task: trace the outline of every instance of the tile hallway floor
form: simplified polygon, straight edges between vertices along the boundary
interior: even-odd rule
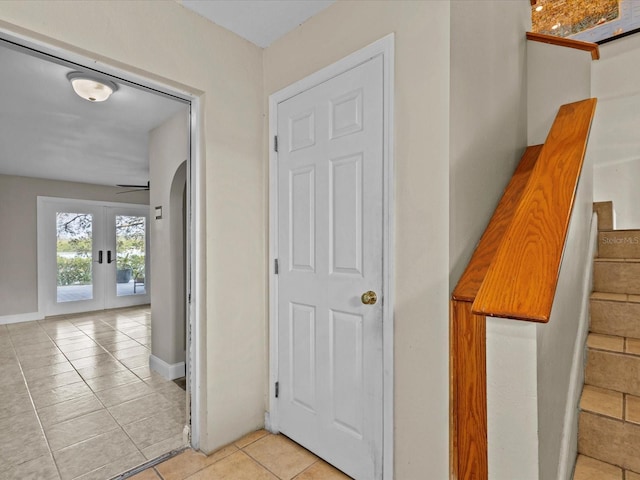
[[[0,426],[0,470],[3,479],[72,480],[105,480],[183,445],[182,433],[186,417],[186,394],[179,386],[150,371],[148,365],[150,349],[150,308],[146,306],[50,318],[40,321],[19,323],[0,326]]]
[[[273,435],[263,430],[258,430],[208,456],[191,450],[186,451],[164,462],[133,476],[128,480],[272,480],[347,480],[351,479],[283,435]]]

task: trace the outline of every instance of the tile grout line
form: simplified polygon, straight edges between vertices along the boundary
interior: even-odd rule
[[[113,415],[103,402],[98,396],[91,386],[86,383],[86,379],[78,372],[81,377],[87,386],[92,392],[94,396],[97,400],[102,406],[107,413],[113,420],[118,427],[126,436],[131,442],[140,455],[144,458],[146,458],[142,451],[129,435],[124,428]],[[123,366],[126,370],[130,372],[142,381],[145,381],[141,379],[125,365],[121,362],[109,351],[93,338],[88,335],[83,331],[87,337],[93,341],[108,354],[117,362]],[[124,333],[115,328],[112,326],[107,324],[102,318],[98,318],[98,320],[116,332]],[[104,467],[110,463],[100,466],[99,467],[88,472],[83,473],[82,476],[96,471]],[[72,365],[75,370],[75,367],[72,363]],[[69,360],[70,364],[72,362]],[[116,461],[120,459],[116,459]]]
[[[280,480],[293,480],[320,460],[316,455],[316,459],[309,465],[293,475],[292,479],[288,479],[281,477],[266,466],[253,456],[247,451],[245,451],[245,448],[263,439],[269,435],[274,435],[272,434],[268,434],[246,445],[243,448],[239,449],[255,462],[266,470]]]
[[[160,395],[166,399],[165,395],[153,385],[148,383],[138,374],[132,371],[132,368],[126,365],[119,359],[115,357],[114,352],[107,350],[103,344],[82,328],[83,325],[94,325],[99,321],[98,325],[102,324],[110,330],[121,334],[129,340],[122,340],[127,341],[131,340],[135,342],[138,347],[143,347],[147,352],[151,349],[117,327],[117,323],[114,325],[109,324],[105,318],[99,315],[92,319],[78,325],[78,321],[83,322],[82,317],[76,316],[66,316],[62,315],[55,317],[55,321],[62,321],[69,323],[69,332],[70,333],[78,332],[79,342],[89,340],[95,345],[99,347],[106,353],[116,362],[123,367],[123,371],[127,371],[133,374],[137,379],[150,388],[152,392]],[[38,321],[37,324],[38,329],[43,331],[46,336],[53,344],[62,357],[68,362],[71,369],[79,375],[81,381],[71,383],[82,383],[86,385],[91,393],[103,408],[95,411],[105,410],[113,420],[115,424],[126,435],[143,458],[146,457],[142,451],[129,435],[124,428],[113,415],[96,393],[93,388],[89,385],[83,375],[79,372],[79,368],[74,365],[73,362],[85,358],[89,358],[96,355],[90,355],[72,360],[68,356],[71,352],[65,353],[60,347],[62,346],[57,342],[58,338],[53,338],[53,331],[50,331],[44,327],[46,320],[44,321]],[[51,457],[58,472],[59,477],[61,477],[60,471],[54,456],[37,409],[35,407],[35,403],[33,399],[29,385],[24,374],[24,370],[16,351],[15,344],[8,329],[7,331],[8,335],[13,349],[16,355],[23,379],[30,397],[32,407],[40,426],[40,429],[44,436]],[[134,327],[138,326],[141,327],[149,328],[148,324],[146,320],[142,321],[136,320],[125,314]],[[64,421],[70,421],[95,412],[88,412],[87,413]],[[98,468],[82,474],[85,475],[104,467],[104,464]],[[82,442],[77,442],[73,444],[65,446],[65,448]],[[98,334],[102,332],[92,332],[90,333]],[[94,438],[100,435],[95,435],[89,438]],[[55,405],[63,402],[57,402],[52,405]],[[75,337],[63,337],[66,339]],[[103,376],[108,376],[112,374],[107,374]],[[68,346],[73,344],[72,341]],[[117,430],[115,427],[113,430]]]
[[[87,384],[86,380],[78,371],[78,370],[69,358],[66,353],[61,350],[60,349],[58,344],[55,339],[51,338],[51,337],[48,332],[45,331],[49,337],[54,343],[58,349],[67,360],[74,370],[80,377],[82,381],[92,393],[92,394],[100,404],[107,412],[111,416],[110,412],[107,409],[102,402],[97,396],[95,391]],[[88,335],[87,334],[87,333],[80,329],[68,319],[64,319],[70,322],[72,325],[80,331],[88,338],[95,342],[95,340]],[[81,475],[85,475],[92,472],[104,467],[106,465],[102,465],[96,469],[91,470],[87,472],[82,473]],[[67,448],[73,445],[77,445],[77,444],[82,442],[82,441],[69,445],[68,445],[63,448]],[[72,418],[73,419],[68,419],[71,420],[76,419],[81,417],[84,415],[80,415]],[[94,438],[101,435],[97,435],[89,438]],[[62,479],[62,475],[59,471],[60,478]],[[116,423],[122,430],[122,427],[116,422]],[[90,412],[85,415],[87,415],[95,412]],[[58,422],[58,424],[60,423],[64,423],[62,422]],[[85,357],[83,358],[87,358],[89,357]],[[55,462],[55,458],[54,456],[54,460]],[[56,466],[57,468],[57,464],[56,462]],[[46,316],[45,319],[46,321]],[[61,403],[63,402],[58,402]],[[45,436],[46,438],[46,433]],[[84,441],[87,439],[83,440]]]
[[[119,421],[114,417],[109,409],[105,406],[100,398],[96,396],[105,409],[124,433],[129,439],[139,452],[146,461],[137,467],[133,467],[136,469],[142,466],[146,463],[152,462],[156,459],[147,459],[145,455],[140,448],[125,429],[125,425],[121,425]],[[107,352],[114,357],[114,359],[124,366],[127,370],[138,378],[143,383],[151,388],[153,392],[159,394],[164,398],[165,397],[152,386],[148,384],[145,380],[138,375],[129,367],[123,363],[112,354],[112,352]],[[137,343],[141,346],[150,351],[151,349],[145,345],[143,345],[132,337],[117,328],[110,325],[102,319],[98,319],[106,325],[112,328],[116,331],[126,336]],[[136,321],[135,321],[139,326],[147,326]],[[136,422],[148,418],[152,417],[144,417],[146,418],[136,420]],[[163,441],[150,445],[149,447],[156,445]],[[123,472],[124,475],[128,472]],[[131,400],[136,400],[135,398]],[[135,423],[134,421],[130,423]],[[170,451],[166,453],[171,453]],[[122,386],[126,386],[126,384]]]
[[[42,434],[48,449],[49,455],[56,469],[59,479],[62,479],[62,476],[50,445],[49,440],[46,434],[41,420],[36,408],[29,385],[26,378],[22,364],[17,352],[16,347],[11,334],[9,330],[9,340],[13,348],[16,353],[16,357],[22,376],[31,404],[35,416],[38,422]],[[38,327],[42,329],[50,339],[49,335],[39,323]]]
[[[86,381],[86,380],[78,371],[78,370],[69,358],[66,353],[60,350],[59,346],[55,338],[54,340],[45,329],[39,323],[39,326],[46,334],[55,345],[63,356],[65,357],[70,364],[74,370],[80,377],[84,383],[91,391],[93,395],[103,408],[114,421],[120,430],[127,436],[138,452],[142,457],[146,459],[145,455],[142,451],[129,435],[121,424],[115,418],[110,411],[104,404],[100,398],[96,394],[96,393]],[[62,320],[69,321],[79,331],[83,333],[86,337],[92,341],[101,348],[108,354],[117,362],[122,365],[125,369],[137,377],[141,381],[146,384],[143,379],[133,372],[131,370],[128,366],[125,365],[118,359],[109,351],[93,338],[87,334],[84,330],[82,330],[75,325],[72,320],[66,317],[62,316]],[[105,322],[102,318],[98,317],[97,320],[110,328],[116,332],[122,333],[130,339],[135,341],[141,346],[145,347],[149,350],[147,347],[141,344],[131,337],[117,329]],[[36,415],[38,418],[42,430],[48,445],[50,452],[55,464],[59,474],[60,478],[62,478],[57,465],[47,438],[45,433],[43,427],[36,409]],[[87,472],[85,472],[81,475],[85,475],[96,471],[108,465],[108,463]],[[67,448],[73,445],[77,445],[79,443],[83,443],[80,441],[63,448]],[[81,357],[77,360],[84,358],[88,358],[96,355],[91,355],[87,357]],[[79,416],[69,420],[72,420],[84,416],[83,414]],[[31,396],[28,384],[27,385],[27,389],[30,395]],[[88,415],[95,412],[90,412],[85,414]],[[136,321],[139,325],[144,326],[144,325],[139,323]],[[98,434],[91,439],[99,436]],[[57,423],[63,423],[62,421]],[[108,376],[108,374],[104,376]],[[26,377],[25,382],[26,384]],[[34,409],[35,411],[35,404]]]

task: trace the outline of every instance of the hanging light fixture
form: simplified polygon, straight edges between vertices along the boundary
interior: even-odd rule
[[[101,102],[105,101],[110,97],[112,93],[116,91],[118,87],[115,83],[90,74],[79,72],[70,72],[67,76],[76,94],[84,99],[93,102]]]

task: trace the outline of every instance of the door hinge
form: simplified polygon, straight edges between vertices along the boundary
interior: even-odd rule
[[[279,382],[275,382],[275,398],[278,398],[279,396]]]
[[[191,293],[189,293],[188,296],[188,302],[190,305],[191,301]]]
[[[274,151],[277,152],[278,152],[278,137],[276,134],[274,137]]]
[[[274,272],[277,276],[279,273],[279,266],[278,259],[275,259],[274,262]]]

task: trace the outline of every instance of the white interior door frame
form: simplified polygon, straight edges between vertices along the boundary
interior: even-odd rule
[[[201,102],[202,92],[194,88],[191,92],[184,86],[171,79],[160,80],[158,75],[146,75],[125,69],[115,61],[112,65],[98,55],[92,58],[80,45],[70,46],[34,34],[30,35],[21,29],[13,30],[8,26],[0,26],[0,39],[4,40],[31,50],[33,55],[44,55],[67,64],[72,63],[88,71],[93,70],[112,76],[122,82],[137,86],[141,86],[186,102],[190,104],[190,153],[187,165],[188,170],[187,241],[187,276],[189,280],[186,293],[188,318],[187,353],[187,364],[189,371],[189,391],[191,398],[191,406],[190,445],[196,449],[200,448],[202,434],[206,436],[206,381],[203,365],[205,358],[205,339],[203,335],[206,320],[205,299],[206,276],[204,214],[204,130],[203,108]]]
[[[265,417],[266,428],[273,432],[279,432],[275,385],[278,373],[278,277],[275,273],[275,262],[278,252],[278,181],[277,156],[275,152],[274,137],[277,130],[277,104],[343,73],[377,56],[383,56],[383,133],[383,293],[383,428],[383,479],[389,480],[393,479],[393,423],[394,367],[393,363],[394,327],[394,227],[393,106],[394,78],[394,34],[389,34],[381,39],[353,53],[333,64],[269,96],[269,187],[270,191],[269,224],[269,292],[270,368],[269,411]]]

